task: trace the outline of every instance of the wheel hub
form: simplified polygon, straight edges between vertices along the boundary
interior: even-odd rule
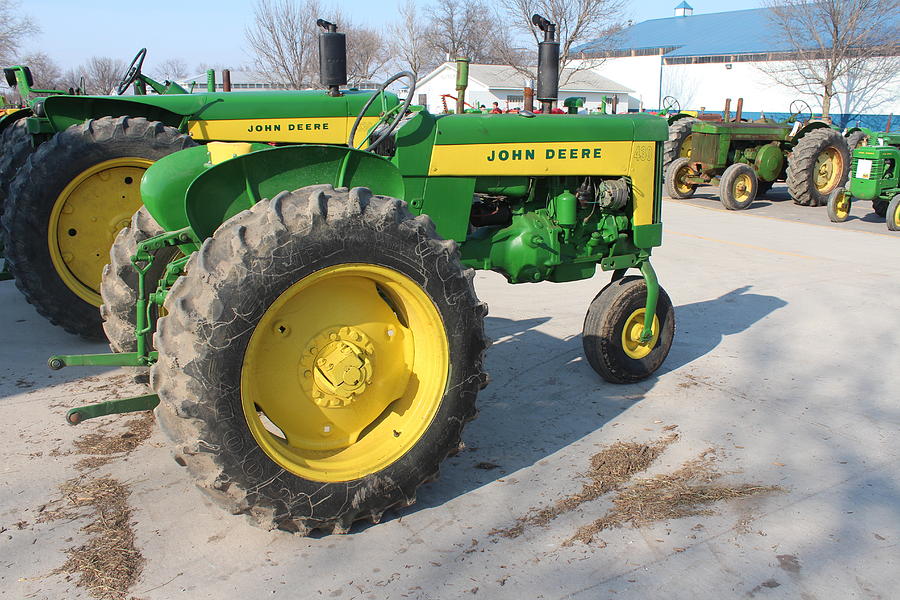
[[[321,333],[308,345],[301,362],[304,378],[312,378],[312,389],[311,393],[314,403],[325,408],[341,408],[352,404],[372,381],[373,373],[374,343],[357,327],[344,326],[339,328],[332,328]]]

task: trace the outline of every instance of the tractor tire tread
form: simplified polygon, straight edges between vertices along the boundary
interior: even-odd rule
[[[475,397],[488,380],[483,368],[484,353],[489,344],[482,321],[488,309],[475,295],[472,269],[463,268],[456,242],[440,239],[428,216],[413,217],[401,200],[373,195],[367,188],[337,189],[325,184],[282,193],[229,219],[189,258],[185,274],[173,286],[165,301],[166,315],[159,319],[154,340],[160,358],[151,370],[151,385],[162,400],[156,411],[162,429],[176,444],[177,461],[187,467],[199,489],[233,514],[246,514],[254,525],[305,534],[315,530],[344,534],[358,520],[379,521],[385,510],[414,503],[418,486],[438,477],[440,463],[460,446],[463,425],[476,416]],[[435,430],[440,443],[426,444],[421,440],[402,457],[382,470],[348,483],[316,483],[295,476],[274,464],[248,433],[234,434],[247,429],[240,408],[240,366],[253,326],[234,324],[234,312],[226,298],[241,302],[241,314],[256,314],[270,302],[260,296],[280,294],[280,289],[265,290],[266,283],[279,278],[271,274],[271,264],[289,273],[322,267],[329,261],[343,262],[321,247],[352,235],[351,230],[380,239],[370,257],[374,263],[413,243],[418,257],[395,257],[412,265],[422,259],[441,271],[441,283],[445,302],[452,304],[457,326],[446,325],[451,341],[451,377],[444,400],[449,417],[441,419],[444,403],[427,434]],[[238,373],[229,378],[220,366],[233,359]],[[216,342],[228,338],[229,351],[216,349]],[[290,257],[304,257],[305,265],[288,264]],[[257,294],[245,294],[249,286],[261,291]],[[454,346],[462,355],[454,357]]]
[[[684,117],[671,123],[668,128],[669,133],[668,138],[664,144],[663,159],[663,172],[666,173],[670,164],[680,156],[681,147],[685,139],[691,134],[692,126],[695,122],[699,122],[699,119],[692,117]]]
[[[30,136],[27,131],[25,119],[22,118],[7,126],[0,137],[0,215],[2,215],[4,202],[8,195],[11,183],[19,169],[23,166],[32,150]]]
[[[786,179],[790,196],[796,204],[803,206],[823,206],[827,204],[828,196],[833,189],[846,184],[848,176],[850,160],[850,154],[846,139],[838,131],[825,127],[821,127],[805,134],[798,142],[789,156]],[[818,155],[829,146],[835,146],[841,154],[844,166],[844,172],[838,180],[832,189],[821,192],[817,190],[813,181],[814,175],[814,169]]]
[[[109,142],[128,147],[122,152],[155,160],[182,149],[196,145],[190,137],[160,122],[150,121],[145,118],[124,116],[90,119],[56,134],[30,155],[13,182],[2,218],[7,264],[19,290],[43,317],[70,333],[94,340],[105,340],[99,309],[74,294],[62,281],[53,265],[47,246],[49,216],[59,193],[51,182],[60,190],[69,182],[60,180],[61,164],[89,165],[90,161],[105,160],[108,156],[102,144]]]

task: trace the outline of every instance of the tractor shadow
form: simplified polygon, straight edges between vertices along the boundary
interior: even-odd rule
[[[516,473],[551,457],[559,451],[607,425],[644,398],[656,383],[659,376],[677,369],[713,351],[726,336],[741,332],[788,303],[777,297],[748,293],[750,286],[744,286],[712,299],[676,307],[676,337],[668,358],[658,373],[643,382],[630,385],[608,384],[596,374],[583,357],[581,334],[559,339],[541,330],[550,317],[519,320],[491,317],[486,318],[486,332],[495,341],[487,353],[486,367],[492,382],[478,396],[479,416],[463,430],[465,449],[443,462],[440,479],[419,489],[417,504],[385,516],[394,518],[442,505],[462,495],[499,480],[512,483],[528,474]]]

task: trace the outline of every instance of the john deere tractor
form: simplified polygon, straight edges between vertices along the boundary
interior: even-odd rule
[[[476,415],[476,395],[489,381],[483,369],[485,305],[477,299],[472,283],[475,268],[499,271],[512,283],[575,281],[592,277],[598,266],[613,275],[587,308],[582,340],[588,363],[609,382],[626,383],[646,379],[660,367],[671,346],[675,325],[673,307],[650,265],[651,249],[661,243],[661,164],[667,124],[653,115],[431,114],[419,107],[384,118],[366,149],[353,149],[354,132],[377,97],[371,95],[348,133],[347,146],[316,145],[276,147],[236,144],[190,148],[160,159],[145,172],[140,188],[147,212],[165,232],[137,243],[132,260],[137,285],[135,353],[51,357],[51,368],[73,365],[151,366],[152,395],[73,409],[67,415],[72,424],[97,415],[156,407],[160,426],[177,442],[178,459],[214,500],[267,526],[299,531],[346,532],[356,519],[378,520],[389,507],[413,503],[419,485],[436,477],[442,459],[458,447],[463,426]],[[558,45],[553,24],[536,16],[534,22],[544,30],[536,95],[548,114],[557,94]],[[407,104],[415,92],[411,76]]]
[[[693,124],[691,156],[678,158],[669,165],[666,178],[666,191],[671,198],[686,198],[692,196],[699,185],[718,185],[721,203],[729,210],[748,209],[758,194],[765,193],[777,181],[786,181],[791,196],[796,204],[807,206],[825,205],[829,194],[846,181],[849,164],[849,151],[845,138],[824,121],[812,119],[812,111],[803,100],[790,104],[791,117],[781,123],[766,119],[754,122],[742,122],[739,116],[732,122],[698,122]]]
[[[144,51],[140,51],[116,88],[121,94],[134,84],[138,93],[132,96],[52,96],[35,103],[32,115],[23,121],[37,149],[17,171],[1,220],[8,262],[18,287],[41,314],[69,332],[103,340],[100,312],[102,272],[114,240],[141,205],[139,186],[144,171],[157,159],[182,149],[212,141],[343,144],[353,119],[373,93],[340,90],[336,85],[326,91],[212,92],[188,94],[172,83],[158,84],[141,74]],[[322,21],[324,50],[330,58],[322,62],[327,70],[346,62],[344,35],[332,24]],[[370,103],[359,130],[361,138],[378,119],[379,114],[399,107],[395,94],[382,94],[378,104]],[[145,95],[148,87],[160,94]]]
[[[880,145],[878,146],[864,146],[853,151],[849,188],[839,187],[832,192],[828,201],[828,211],[830,220],[834,222],[844,222],[849,218],[852,199],[872,201],[873,210],[878,216],[885,217],[888,230],[900,231],[900,149],[892,145]]]

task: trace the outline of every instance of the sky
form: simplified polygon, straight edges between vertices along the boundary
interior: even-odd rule
[[[252,21],[254,0],[216,0],[202,3],[179,0],[128,1],[124,0],[31,0],[21,3],[23,13],[30,15],[43,31],[23,43],[23,54],[40,51],[49,55],[63,70],[78,66],[93,56],[108,56],[129,61],[142,46],[149,49],[144,71],[152,72],[154,64],[173,57],[183,60],[193,72],[195,65],[206,64],[235,68],[252,63],[244,36],[245,27]],[[357,23],[375,27],[383,27],[397,18],[397,9],[403,0],[322,0],[325,5],[337,5]],[[671,16],[680,0],[638,0],[630,2],[626,16],[635,22]],[[722,2],[714,0],[688,0],[696,14],[723,11]],[[734,0],[727,5],[727,11],[759,7],[763,0]],[[422,1],[423,11],[431,3]]]

